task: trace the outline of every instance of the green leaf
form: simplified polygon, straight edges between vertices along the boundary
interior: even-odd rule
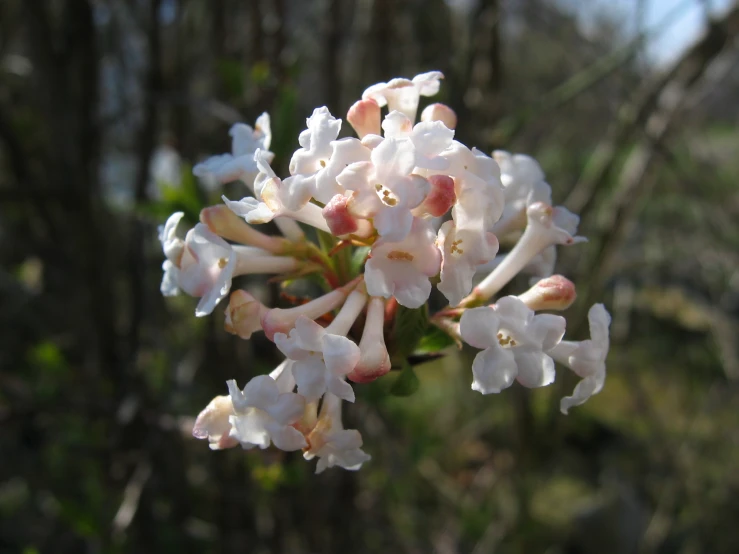
[[[415,351],[416,354],[437,353],[446,348],[455,344],[454,339],[448,334],[436,326],[430,326],[425,335],[421,338]]]
[[[390,389],[390,394],[396,396],[409,396],[416,392],[420,386],[420,381],[411,365],[406,362],[400,373]]]
[[[353,252],[351,260],[351,268],[352,274],[359,274],[361,270],[365,264],[365,260],[371,248],[367,246],[360,247],[356,247]]]
[[[427,331],[428,325],[428,307],[425,305],[417,309],[410,309],[399,305],[396,312],[393,330],[391,336],[391,355],[399,357],[405,358],[413,352],[421,339]]]

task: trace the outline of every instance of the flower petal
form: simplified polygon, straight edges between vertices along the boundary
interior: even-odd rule
[[[500,325],[500,321],[493,308],[487,306],[476,308],[465,310],[460,320],[460,332],[463,340],[467,343],[476,348],[484,349],[498,344],[497,333]]]
[[[471,388],[484,394],[498,393],[512,384],[518,372],[516,363],[510,349],[501,348],[497,342],[492,346],[478,353],[473,362],[472,370],[474,379]]]

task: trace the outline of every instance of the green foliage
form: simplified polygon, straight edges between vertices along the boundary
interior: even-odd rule
[[[420,381],[413,368],[410,364],[406,362],[389,390],[390,394],[403,397],[412,395],[414,393],[420,388]]]
[[[428,306],[426,305],[416,309],[410,309],[398,304],[393,327],[389,338],[391,358],[404,359],[414,352],[419,342],[423,338],[428,328],[429,322]]]
[[[454,340],[450,335],[434,325],[429,325],[427,330],[418,343],[414,353],[419,354],[423,354],[436,353],[455,344]]]

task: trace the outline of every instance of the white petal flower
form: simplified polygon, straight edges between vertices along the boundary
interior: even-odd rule
[[[454,135],[454,131],[448,128],[441,121],[430,121],[418,123],[414,126],[411,120],[401,112],[392,111],[383,120],[382,127],[385,133],[385,138],[398,139],[407,138],[414,146],[416,155],[415,166],[419,168],[440,171],[446,169],[449,165],[448,159],[440,155],[452,145]]]
[[[290,173],[308,175],[316,173],[326,166],[332,153],[331,143],[337,138],[341,128],[341,120],[333,117],[325,106],[315,109],[311,117],[306,120],[307,129],[300,133],[299,140],[301,147],[294,154],[290,162]]]
[[[554,208],[541,202],[537,202],[528,206],[526,211],[527,217],[527,227],[517,244],[495,269],[476,286],[472,295],[479,300],[484,300],[494,295],[546,248],[556,245],[571,245],[586,241],[585,237],[573,236],[573,222],[575,226],[578,218],[563,207]]]
[[[305,406],[305,399],[300,395],[290,392],[281,393],[275,380],[266,375],[254,377],[241,392],[233,379],[227,383],[235,414],[228,417],[232,427],[228,435],[239,441],[243,448],[248,449],[258,446],[263,449],[268,447],[271,441],[278,448],[287,451],[297,450],[306,447],[307,443],[302,433],[291,426],[302,417]]]
[[[291,359],[286,359],[272,371],[269,375],[276,383],[280,393],[286,393],[293,392],[296,386],[296,382],[292,372],[292,368],[294,363]]]
[[[271,134],[270,119],[268,113],[263,113],[257,120],[254,128],[242,123],[238,123],[232,126],[229,132],[232,138],[232,153],[214,156],[196,165],[193,169],[193,174],[202,178],[215,178],[219,183],[241,180],[251,187],[259,170],[253,156],[257,150],[262,150],[269,163],[275,155],[268,151],[271,143]]]
[[[484,394],[497,393],[511,385],[514,379],[528,388],[546,386],[554,381],[554,361],[546,352],[554,347],[562,338],[565,328],[565,318],[548,314],[536,315],[518,298],[511,296],[500,299],[495,305],[466,310],[460,321],[460,332],[464,341],[473,346],[484,350],[477,355],[473,363],[473,381],[472,388]]]
[[[437,243],[442,255],[440,282],[437,288],[447,297],[451,306],[457,306],[472,289],[472,281],[478,266],[493,259],[498,251],[498,241],[494,234],[485,231],[483,225],[483,218],[478,218],[479,226],[470,225],[466,228],[457,228],[455,221],[447,221],[440,228],[437,239]]]
[[[231,425],[229,418],[235,414],[230,396],[218,396],[214,398],[198,416],[194,424],[192,432],[193,436],[198,439],[207,439],[212,450],[218,450],[233,447],[239,444],[238,440],[229,436]]]
[[[491,231],[493,226],[498,220],[503,212],[505,201],[498,167],[494,160],[475,148],[471,150],[457,141],[453,142],[443,155],[449,161],[449,169],[444,171],[455,179],[456,202],[452,211],[453,218],[459,228],[474,227],[478,225],[478,220],[482,217],[482,225],[486,231]]]
[[[405,139],[395,139],[387,138],[371,152],[371,162],[360,162],[351,164],[337,177],[337,181],[348,190],[354,191],[349,206],[350,211],[360,218],[371,219],[380,236],[389,241],[402,241],[410,230],[413,218],[411,210],[421,204],[429,189],[429,182],[422,177],[412,174],[415,164],[415,150],[412,143]]]
[[[406,115],[411,121],[415,120],[419,102],[420,96],[432,96],[438,93],[440,86],[440,80],[444,76],[438,70],[418,75],[411,80],[403,78],[396,78],[386,83],[379,83],[371,86],[364,91],[362,98],[375,100],[379,106],[388,106],[389,111],[397,110]]]
[[[342,191],[330,186],[330,177],[321,178],[329,166],[332,155],[336,152],[333,144],[340,131],[342,120],[334,118],[326,107],[315,108],[311,117],[306,120],[308,128],[301,133],[299,137],[300,148],[292,156],[289,169],[292,176],[284,181],[284,186],[291,190],[290,197],[295,201],[287,203],[290,210],[296,210],[302,207],[311,197],[315,197],[324,203],[335,194]],[[319,182],[325,185],[328,181],[330,190],[322,191],[319,198]],[[337,169],[334,163],[334,178],[346,164]],[[361,143],[353,138],[360,147]]]
[[[254,224],[266,223],[280,216],[286,216],[308,224],[325,231],[329,233],[329,229],[321,213],[320,207],[309,203],[312,192],[301,186],[299,181],[292,178],[285,181],[280,180],[270,166],[264,152],[259,150],[253,155],[260,171],[254,182],[254,190],[256,198],[246,197],[238,201],[232,201],[226,197],[222,197],[227,206],[237,215],[243,217],[247,223]]]
[[[356,430],[344,430],[341,418],[341,408],[339,398],[329,393],[325,395],[320,417],[316,426],[308,436],[309,448],[304,454],[305,459],[310,460],[315,457],[319,458],[315,473],[322,473],[325,469],[337,466],[350,470],[358,470],[364,462],[368,461],[372,458],[360,449],[363,443],[360,433]]]
[[[411,230],[404,240],[397,242],[390,242],[383,239],[376,242],[371,251],[371,257],[367,262],[365,268],[365,277],[368,293],[373,296],[394,297],[400,304],[409,308],[418,308],[427,301],[431,291],[430,278],[439,272],[441,261],[441,255],[435,244],[435,234],[430,222],[417,218],[413,218]]]
[[[167,259],[178,266],[185,246],[184,241],[177,235],[177,227],[184,216],[184,212],[175,212],[169,217],[164,225],[159,227],[159,233],[158,237],[162,245],[162,249]]]
[[[289,358],[294,361],[292,372],[296,381],[299,393],[309,401],[315,401],[328,391],[350,402],[354,402],[354,391],[344,378],[355,368],[360,356],[359,347],[346,337],[333,334],[308,318],[301,316],[296,320],[295,327],[288,335],[279,332],[274,335],[274,341],[278,348]]]
[[[179,279],[179,268],[168,259],[162,263],[163,275],[160,287],[160,290],[163,296],[168,297],[177,296],[180,291],[178,283]]]
[[[314,198],[325,205],[337,194],[342,194],[346,191],[337,181],[338,175],[349,165],[356,162],[368,162],[371,158],[371,150],[356,138],[347,138],[331,142],[332,153],[326,166],[315,175]]]
[[[196,309],[196,316],[202,316],[211,313],[220,300],[226,296],[230,289],[232,277],[236,266],[236,258],[233,254],[233,248],[224,240],[210,231],[206,225],[198,224],[186,235],[185,246],[180,266],[179,281],[180,288],[189,295],[201,298]]]
[[[178,283],[180,289],[193,297],[202,297],[196,309],[196,316],[200,317],[211,313],[215,306],[229,293],[233,276],[258,273],[283,273],[297,270],[299,266],[297,259],[285,256],[273,256],[259,248],[239,245],[232,246],[210,230],[207,225],[200,223],[188,232],[179,270]]]
[[[499,236],[526,226],[526,208],[537,201],[552,205],[551,188],[544,180],[544,174],[537,161],[525,154],[513,154],[500,150],[495,150],[492,155],[500,167],[502,184],[504,188],[505,200],[505,208],[501,219],[493,230]]]
[[[587,401],[589,397],[600,392],[604,384],[606,375],[606,367],[605,362],[609,349],[609,329],[611,318],[603,304],[595,304],[590,309],[588,315],[591,339],[578,342],[562,341],[548,352],[558,361],[566,365],[582,379],[575,388],[572,396],[564,397],[560,404],[561,410],[565,415],[571,407],[580,405]]]

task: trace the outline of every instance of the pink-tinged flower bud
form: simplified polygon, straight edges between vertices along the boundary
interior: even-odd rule
[[[360,351],[360,360],[353,370],[347,377],[352,381],[359,383],[367,383],[373,381],[389,372],[391,367],[390,358],[384,340],[384,321],[385,303],[382,297],[372,297],[369,302],[366,321],[359,347]]]
[[[439,217],[445,214],[454,205],[456,198],[454,180],[448,176],[444,175],[432,175],[427,179],[431,186],[430,190],[423,202],[418,206],[412,210],[413,215],[419,217],[426,215],[430,215],[434,217]]]
[[[564,310],[571,306],[576,298],[576,292],[574,283],[560,275],[555,275],[542,279],[527,291],[517,297],[529,308],[534,311],[543,310]]]
[[[332,234],[338,236],[350,234],[357,232],[359,225],[359,221],[349,212],[348,203],[350,199],[346,196],[341,194],[337,194],[329,201],[323,209],[322,214],[326,221]]]
[[[262,315],[261,321],[262,327],[268,339],[273,341],[276,333],[288,334],[290,330],[295,327],[295,323],[301,315],[313,320],[339,307],[356,286],[357,281],[363,277],[361,276],[342,287],[302,305],[287,309],[275,308],[268,311]]]
[[[243,339],[249,339],[253,333],[262,329],[261,319],[267,312],[269,308],[260,302],[249,293],[243,290],[236,290],[231,294],[229,304],[225,312],[225,322],[224,327],[227,332],[234,334]]]
[[[231,398],[230,396],[218,396],[214,398],[198,416],[194,424],[192,432],[193,436],[198,439],[208,439],[211,450],[217,450],[234,447],[240,443],[237,440],[229,436],[231,425],[229,417],[235,414]]]
[[[243,244],[256,246],[273,253],[279,253],[284,252],[286,243],[283,239],[266,235],[254,229],[225,205],[221,204],[203,209],[200,214],[200,221],[206,225],[212,232],[228,240]]]
[[[448,128],[454,130],[457,124],[457,117],[455,112],[447,105],[439,103],[435,103],[426,107],[421,114],[421,121],[440,121]]]
[[[358,100],[348,111],[347,119],[357,134],[360,139],[369,134],[379,135],[381,127],[381,109],[375,100],[371,99]]]

